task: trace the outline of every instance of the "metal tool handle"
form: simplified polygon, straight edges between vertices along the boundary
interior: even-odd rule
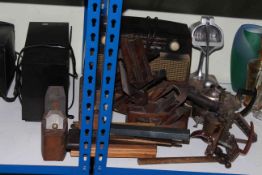
[[[198,67],[196,73],[198,79],[201,79],[203,76],[203,68],[204,60],[205,56],[203,52],[201,51],[200,59],[199,62]]]
[[[206,97],[200,95],[191,91],[189,91],[188,95],[188,99],[197,105],[201,107],[209,110],[213,112],[217,112],[219,109],[219,105],[221,105],[217,102],[211,100]]]
[[[239,89],[236,96],[239,98],[240,98],[244,95],[250,96],[252,97],[249,103],[240,113],[242,116],[246,116],[251,110],[256,100],[257,95],[257,91],[255,88],[253,91],[244,89]]]

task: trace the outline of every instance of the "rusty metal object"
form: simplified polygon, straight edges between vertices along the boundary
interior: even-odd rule
[[[189,90],[188,100],[192,102],[193,110],[193,116],[198,116],[202,117],[203,126],[202,130],[195,131],[191,135],[192,138],[200,138],[208,143],[205,154],[208,156],[212,156],[216,154],[219,157],[224,160],[226,160],[225,165],[227,165],[232,162],[241,154],[247,154],[252,144],[252,142],[256,142],[257,137],[254,131],[254,127],[252,123],[249,125],[244,118],[242,114],[247,114],[248,110],[246,108],[241,112],[237,112],[241,107],[241,94],[233,95],[218,85],[212,86],[208,88],[204,88],[203,83],[196,83],[196,80],[192,80],[190,85],[197,84]],[[234,135],[230,133],[230,128],[231,130],[233,124],[236,124],[248,138],[245,142],[246,146],[242,150],[238,145],[238,141],[244,142],[242,139],[237,139]],[[225,153],[219,148],[224,147],[225,149]]]

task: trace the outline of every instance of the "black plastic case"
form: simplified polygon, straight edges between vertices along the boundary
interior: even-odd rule
[[[0,96],[4,96],[6,97],[14,76],[15,66],[15,62],[16,58],[15,53],[15,36],[14,25],[12,24],[6,23],[4,22],[0,22]]]
[[[22,119],[28,121],[41,121],[44,111],[44,99],[46,91],[49,86],[64,86],[66,97],[68,93],[69,81],[69,23],[56,23],[30,22],[25,47],[31,47],[31,48],[25,50],[24,55],[22,61],[22,88],[21,92],[22,100]],[[63,49],[46,47],[32,47],[38,45],[46,46],[44,45],[61,46],[65,47],[68,49]]]

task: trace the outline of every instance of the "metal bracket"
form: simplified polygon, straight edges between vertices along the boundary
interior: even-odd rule
[[[110,126],[112,118],[112,113],[115,81],[116,69],[117,64],[118,50],[121,21],[122,11],[122,0],[110,0],[108,4],[107,14],[108,13],[107,19],[106,42],[104,53],[105,58],[103,68],[103,72],[102,83],[100,104],[99,111],[99,122],[97,135],[96,140],[96,151],[94,171],[94,175],[106,174],[106,166],[108,150],[108,143],[110,130]]]
[[[89,174],[90,170],[91,149],[92,141],[92,128],[94,112],[96,88],[96,78],[97,62],[99,38],[100,19],[100,15],[101,9],[100,10],[101,0],[89,0],[87,3],[86,19],[85,32],[85,38],[84,69],[83,91],[82,96],[83,94],[82,103],[82,119],[81,123],[80,144],[80,148],[79,165],[81,174]]]

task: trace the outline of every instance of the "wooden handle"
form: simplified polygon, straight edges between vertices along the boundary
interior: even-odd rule
[[[132,145],[114,144],[110,144],[108,150],[108,157],[111,158],[155,158],[156,156],[157,150],[157,146],[153,145]],[[79,151],[71,151],[70,154],[73,157],[79,157]],[[94,157],[95,155],[95,145],[93,145],[91,151],[91,156]]]
[[[162,146],[166,146],[170,147],[174,145],[173,144],[171,140],[154,140],[139,138],[123,136],[119,136],[113,135],[110,137],[110,143],[117,144],[125,144],[142,145],[153,145]]]
[[[215,158],[206,156],[198,156],[194,157],[172,157],[154,158],[144,158],[138,159],[138,164],[141,165],[158,164],[165,164],[182,163],[200,163],[213,162],[217,162],[217,160]]]

